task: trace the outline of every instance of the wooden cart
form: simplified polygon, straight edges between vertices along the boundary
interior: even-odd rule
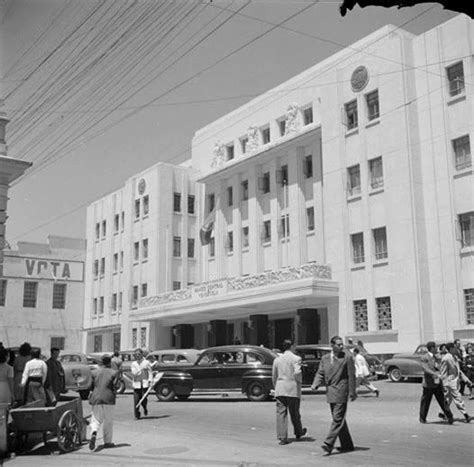
[[[9,410],[13,421],[13,433],[15,441],[15,450],[18,448],[19,440],[26,437],[31,433],[42,433],[45,444],[47,443],[47,435],[52,433],[56,435],[59,449],[64,452],[69,452],[80,447],[85,435],[86,423],[83,417],[82,402],[79,397],[66,396],[62,396],[55,407],[43,407],[38,406],[38,402],[32,402],[21,407]]]

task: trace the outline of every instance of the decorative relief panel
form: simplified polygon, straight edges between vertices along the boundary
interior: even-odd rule
[[[258,128],[254,126],[250,126],[247,131],[247,135],[248,139],[247,148],[248,152],[252,152],[257,150],[259,145],[258,130]]]
[[[219,141],[215,143],[213,151],[213,158],[211,162],[211,167],[216,168],[222,166],[225,162],[225,145],[221,142]]]
[[[297,132],[299,127],[298,117],[299,105],[296,103],[292,103],[288,107],[286,115],[286,119],[285,136],[293,134]]]

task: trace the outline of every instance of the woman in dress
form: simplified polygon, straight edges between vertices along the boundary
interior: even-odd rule
[[[13,368],[9,365],[7,363],[8,352],[4,349],[0,349],[0,403],[9,404],[13,403]]]

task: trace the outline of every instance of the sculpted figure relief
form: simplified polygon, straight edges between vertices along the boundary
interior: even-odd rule
[[[249,152],[255,151],[258,147],[259,146],[258,133],[258,128],[254,126],[252,126],[248,128],[247,133],[248,139],[247,148]]]
[[[297,103],[293,103],[288,106],[286,117],[286,121],[285,136],[288,135],[294,134],[298,129],[298,121],[297,117],[298,117],[299,106]]]
[[[222,165],[225,161],[225,145],[221,142],[219,141],[215,143],[213,151],[214,156],[211,163],[211,167],[218,167]]]

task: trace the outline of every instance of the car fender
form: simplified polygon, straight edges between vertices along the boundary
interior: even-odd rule
[[[186,395],[191,393],[193,389],[194,385],[193,378],[191,374],[185,371],[164,371],[161,369],[163,372],[163,375],[155,386],[156,391],[157,386],[164,383],[168,383],[172,385],[177,395]]]

